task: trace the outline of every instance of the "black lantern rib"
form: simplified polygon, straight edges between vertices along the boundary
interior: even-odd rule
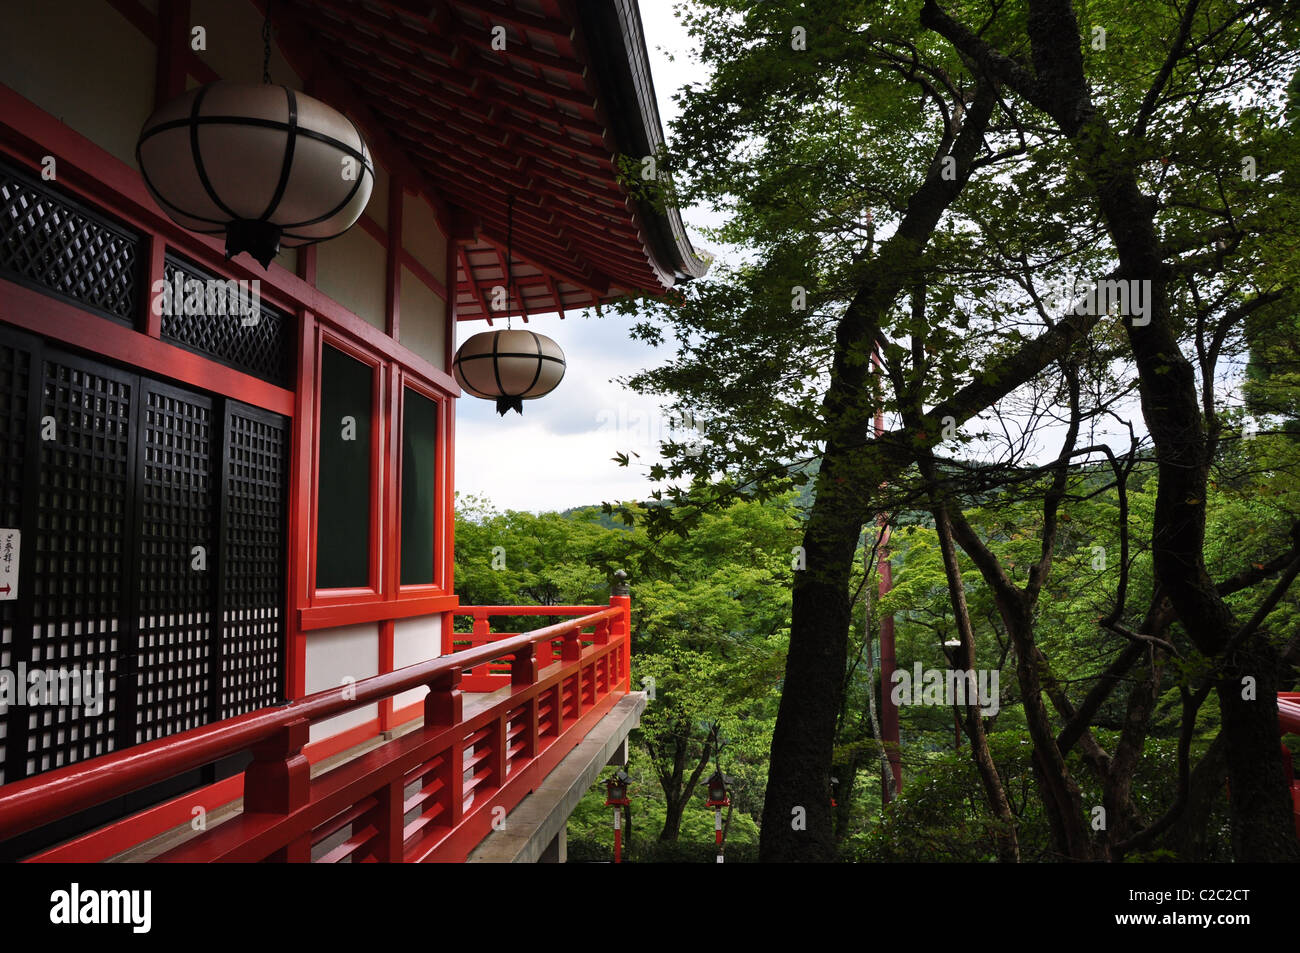
[[[537,334],[529,329],[528,333],[532,336],[537,352],[537,363],[534,376],[528,387],[524,389],[523,393],[528,394],[536,384],[540,376],[543,366],[543,351]]]
[[[350,152],[354,157],[359,158],[363,169],[362,174],[357,176],[351,189],[343,200],[327,213],[310,220],[294,223],[284,228],[300,228],[324,221],[336,215],[352,201],[363,180],[365,172],[369,172],[373,182],[374,178],[373,166],[364,152],[359,153],[340,141],[332,138],[318,135],[314,138],[334,143]],[[348,117],[344,116],[357,134],[358,141],[364,143],[364,139],[361,135],[354,122]],[[343,234],[347,229],[332,236],[312,240],[312,242],[325,240]],[[307,134],[307,130],[302,130],[302,134]]]
[[[296,97],[293,91],[287,87],[282,87],[286,93],[288,113],[288,127],[280,177],[273,195],[268,205],[258,220],[265,223],[277,209],[287,188],[293,162],[298,131],[298,113]]]
[[[210,199],[220,210],[233,219],[238,219],[236,213],[227,206],[217,194],[211,184],[202,159],[198,138],[200,121],[199,110],[211,87],[210,84],[200,89],[194,98],[189,119],[191,156],[201,184]],[[177,121],[178,126],[185,121]]]

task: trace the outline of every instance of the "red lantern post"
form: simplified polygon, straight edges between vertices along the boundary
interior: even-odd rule
[[[614,807],[614,863],[621,863],[622,815],[622,808],[630,804],[627,795],[627,784],[630,778],[624,771],[620,770],[606,782],[607,788],[607,797],[605,805]]]
[[[715,840],[717,847],[717,863],[724,863],[723,844],[723,826],[722,807],[731,807],[725,779],[720,771],[715,771],[708,781],[708,799],[706,803],[706,807],[713,807],[715,811]]]

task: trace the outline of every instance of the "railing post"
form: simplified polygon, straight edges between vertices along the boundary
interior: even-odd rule
[[[245,770],[243,811],[285,814],[305,805],[309,800],[310,766],[302,751],[309,738],[309,722],[303,718],[290,723],[271,737],[255,745],[252,750],[253,760]]]
[[[490,622],[488,616],[480,610],[474,611],[471,641],[471,647],[487,644],[490,640]],[[490,671],[490,666],[486,663],[472,670],[469,674],[473,677],[486,677]]]
[[[615,572],[615,584],[611,592],[610,605],[621,609],[623,614],[612,621],[611,633],[614,638],[623,637],[623,643],[619,653],[622,664],[619,681],[624,691],[630,691],[631,669],[630,655],[631,639],[630,613],[631,609],[630,591],[627,582],[627,573],[621,569]]]
[[[462,693],[459,688],[462,671],[460,666],[454,666],[435,677],[430,684],[430,690],[425,699],[425,726],[430,727],[448,727],[459,723],[462,719],[463,704]]]
[[[516,653],[511,668],[512,686],[533,686],[536,682],[540,666],[536,654],[537,643],[530,643],[527,648]],[[530,760],[537,756],[539,749],[539,732],[538,697],[535,693],[524,705],[522,718],[524,722],[524,757]]]
[[[514,653],[514,657],[511,665],[511,680],[513,686],[528,686],[535,683],[538,675],[538,663],[535,653],[535,644],[529,643],[527,647]]]
[[[581,640],[581,628],[576,626],[572,630],[565,632],[562,650],[562,662],[580,661],[582,651]]]
[[[462,673],[461,666],[454,666],[436,677],[430,684],[430,690],[425,699],[425,730],[452,728],[461,724],[463,712],[462,692],[459,688]],[[443,821],[453,828],[461,822],[464,804],[464,735],[462,729],[453,732],[453,739],[446,752],[444,764],[434,773],[443,786],[439,795],[445,807]]]
[[[245,768],[243,810],[249,813],[287,814],[306,805],[310,797],[310,765],[301,750],[309,740],[310,724],[305,718],[290,723],[271,737],[252,747],[253,761]],[[303,863],[311,861],[311,839],[309,833],[298,837],[271,854],[267,859],[273,862]]]

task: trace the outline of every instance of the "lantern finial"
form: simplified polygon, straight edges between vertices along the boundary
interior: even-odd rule
[[[282,228],[269,222],[246,220],[236,220],[227,224],[225,253],[227,260],[243,252],[247,252],[266,269],[280,250],[280,240],[283,232]]]

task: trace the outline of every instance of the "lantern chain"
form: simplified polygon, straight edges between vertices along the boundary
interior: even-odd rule
[[[514,197],[512,193],[508,198],[507,205],[507,239],[506,262],[507,318],[507,328],[512,329],[510,300],[511,296],[517,293],[514,287],[512,268],[512,241]]]
[[[264,84],[271,84],[271,78],[269,70],[270,65],[272,28],[271,27],[271,0],[267,0],[264,21],[262,28],[262,37],[264,46],[263,75],[262,80]]]

